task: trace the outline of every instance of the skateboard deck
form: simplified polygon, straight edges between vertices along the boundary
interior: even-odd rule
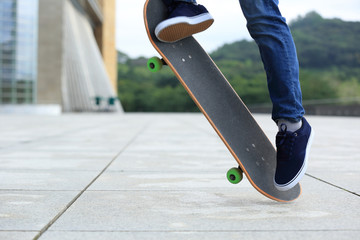
[[[271,199],[282,202],[288,202],[297,199],[301,193],[301,188],[299,184],[287,191],[280,191],[275,188],[274,183],[274,179],[276,163],[276,152],[272,144],[257,123],[248,109],[226,79],[213,61],[196,40],[192,37],[184,39],[175,43],[163,43],[157,40],[154,32],[156,25],[167,17],[167,9],[161,0],[146,0],[144,8],[144,20],[147,33],[151,43],[161,56],[166,63],[172,70],[198,107],[202,112],[229,150],[253,187],[262,194]]]

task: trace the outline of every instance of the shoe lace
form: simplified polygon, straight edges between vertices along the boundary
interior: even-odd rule
[[[287,127],[284,123],[280,125],[280,130],[276,137],[276,144],[277,148],[278,160],[283,161],[285,161],[291,158],[293,154],[293,150],[295,142],[297,135],[297,133],[289,132],[287,131]]]

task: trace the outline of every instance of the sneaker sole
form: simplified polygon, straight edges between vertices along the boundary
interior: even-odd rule
[[[195,17],[178,17],[169,19],[164,21],[157,26],[155,30],[155,34],[160,41],[169,43],[178,41],[192,35],[203,31],[210,27],[213,24],[214,20],[209,13],[205,13]]]
[[[298,173],[289,183],[285,184],[281,184],[281,185],[276,183],[274,179],[274,184],[276,188],[280,191],[286,191],[294,187],[302,178],[305,174],[307,169],[308,163],[308,158],[311,147],[315,133],[314,132],[312,128],[311,131],[309,139],[306,150],[304,163],[301,169]]]

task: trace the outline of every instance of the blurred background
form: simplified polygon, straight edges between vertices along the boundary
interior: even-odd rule
[[[0,0],[0,113],[36,113],[59,114],[67,112],[192,112],[199,111],[168,67],[155,74],[147,71],[146,62],[149,57],[158,55],[149,42],[143,24],[143,9],[144,0],[136,0],[129,2],[121,0]],[[287,18],[297,49],[300,65],[300,79],[303,92],[304,105],[308,114],[360,116],[360,44],[360,1],[346,0],[340,2],[320,0],[316,2],[294,0],[279,3],[282,14]],[[213,58],[240,96],[253,112],[270,113],[271,107],[266,82],[266,78],[257,47],[248,34],[238,1],[228,1],[224,4],[204,0],[199,2],[206,6],[215,19],[214,25],[208,30],[195,36]]]
[[[58,114],[62,112],[77,112],[106,110],[119,112],[123,111],[121,105],[117,99],[117,54],[115,44],[115,12],[116,0],[0,0],[0,33],[1,39],[0,64],[0,102],[3,112],[34,112]]]

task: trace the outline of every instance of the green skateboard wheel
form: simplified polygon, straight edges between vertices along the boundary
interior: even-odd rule
[[[230,183],[235,184],[239,183],[243,178],[243,173],[241,169],[239,168],[230,168],[232,169],[228,170],[227,174],[227,178]]]
[[[157,57],[153,57],[148,60],[147,65],[148,69],[152,72],[156,72],[160,71],[163,65],[163,63],[161,59]]]

